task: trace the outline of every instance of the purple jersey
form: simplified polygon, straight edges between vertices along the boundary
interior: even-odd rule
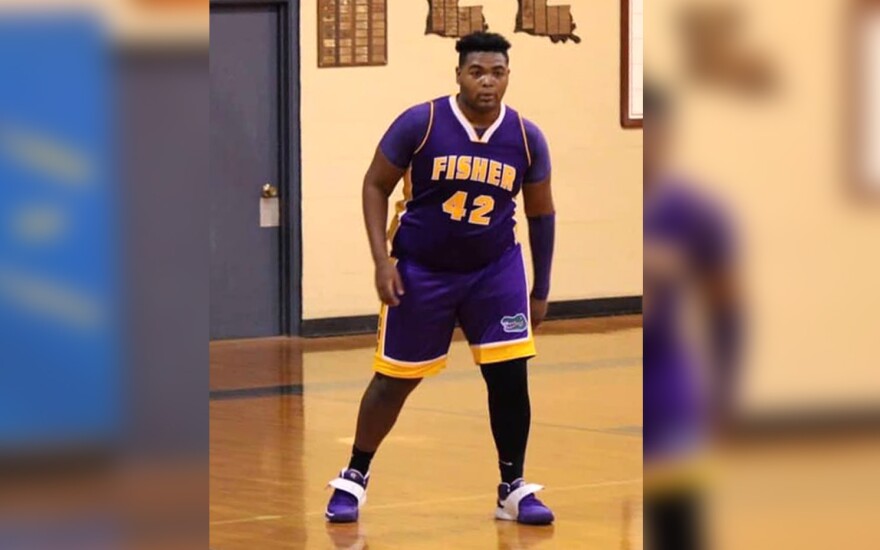
[[[545,139],[537,127],[503,104],[498,119],[479,135],[460,110],[453,95],[410,108],[393,123],[380,143],[380,149],[390,162],[406,170],[404,178],[404,201],[398,204],[396,218],[389,233],[394,257],[415,261],[431,269],[442,271],[465,272],[480,269],[497,260],[517,242],[514,231],[515,198],[523,185],[544,180],[550,173],[549,155]]]

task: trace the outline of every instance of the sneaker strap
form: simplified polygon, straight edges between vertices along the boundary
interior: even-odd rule
[[[363,505],[366,501],[366,491],[364,487],[353,481],[342,478],[337,478],[329,481],[329,486],[339,490],[341,490],[352,495],[357,498],[359,505]]]
[[[543,489],[543,486],[536,484],[525,484],[512,491],[502,503],[504,511],[506,512],[514,517],[518,517],[518,506],[520,501],[527,496],[535,493]]]

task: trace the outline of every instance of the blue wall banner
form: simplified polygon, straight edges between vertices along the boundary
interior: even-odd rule
[[[109,42],[99,22],[88,16],[51,14],[41,15],[0,15],[0,451],[75,446],[110,442],[120,427],[121,352],[120,347],[120,235],[117,209],[119,190],[111,161],[113,144],[110,139],[112,100]]]

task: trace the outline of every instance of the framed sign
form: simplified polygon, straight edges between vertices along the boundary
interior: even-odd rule
[[[858,0],[856,12],[852,18],[853,30],[851,34],[852,45],[850,68],[854,99],[850,104],[851,133],[854,138],[850,143],[852,172],[860,196],[880,200],[880,0]]]
[[[643,103],[642,99],[643,83],[643,47],[644,41],[643,12],[644,0],[621,0],[621,125],[625,128],[641,128],[643,119]]]

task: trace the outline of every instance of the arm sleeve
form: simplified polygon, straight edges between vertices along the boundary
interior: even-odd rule
[[[533,279],[533,286],[531,297],[542,300],[546,300],[549,294],[554,243],[555,237],[555,214],[528,218],[529,234],[534,274]]]
[[[547,142],[542,132],[535,124],[530,121],[523,119],[528,147],[531,159],[531,165],[525,175],[524,182],[526,184],[540,182],[547,178],[551,172],[551,165],[549,149]]]
[[[427,102],[411,108],[400,115],[390,126],[382,138],[379,145],[381,151],[391,163],[399,168],[404,169],[408,167],[414,154],[427,135],[430,115],[430,106]]]

